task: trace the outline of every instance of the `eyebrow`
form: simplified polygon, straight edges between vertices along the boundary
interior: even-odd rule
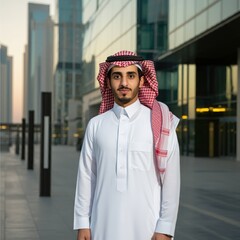
[[[134,71],[130,71],[125,74],[129,75],[132,74],[136,74],[138,73]],[[119,72],[115,71],[117,72],[112,72],[111,76],[112,75],[117,74],[122,75],[122,72]]]

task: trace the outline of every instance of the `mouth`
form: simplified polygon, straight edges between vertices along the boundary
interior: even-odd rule
[[[117,90],[122,94],[125,95],[130,91],[132,90],[128,88],[121,88]]]

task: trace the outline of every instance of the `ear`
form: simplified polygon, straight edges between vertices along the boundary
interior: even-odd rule
[[[110,90],[111,89],[111,85],[110,80],[107,76],[107,80],[106,78],[107,82],[107,86]]]
[[[141,76],[139,84],[139,88],[141,88],[144,84],[144,80],[145,82],[144,76]]]

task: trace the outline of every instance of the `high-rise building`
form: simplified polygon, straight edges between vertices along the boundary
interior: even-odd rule
[[[25,81],[27,88],[26,92],[26,96],[24,99],[24,105],[25,113],[32,109],[34,112],[35,123],[39,124],[41,120],[41,92],[51,92],[53,88],[53,22],[49,14],[49,5],[29,3],[28,8],[28,49],[24,52],[28,55],[25,55],[25,61],[27,64],[27,75]],[[26,118],[28,116],[23,116]]]
[[[83,22],[85,29],[83,45],[83,107],[82,117],[84,128],[90,118],[98,113],[101,98],[96,79],[99,67],[99,63],[105,61],[106,57],[115,52],[126,49],[134,51],[144,56],[155,61],[159,85],[159,94],[158,99],[166,103],[175,115],[181,118],[177,131],[179,138],[181,150],[181,154],[188,155],[211,157],[220,156],[230,156],[240,160],[240,133],[240,109],[240,79],[240,39],[239,35],[240,17],[240,0],[229,1],[223,0],[158,0],[150,0],[98,1],[90,0],[83,2]]]
[[[0,121],[1,123],[10,124],[12,123],[12,96],[13,98],[12,91],[12,83],[13,77],[12,79],[13,62],[13,58],[10,56],[8,56],[8,50],[6,46],[0,44]]]
[[[83,126],[85,127],[89,119],[98,113],[99,107],[101,100],[100,92],[98,88],[98,83],[96,79],[99,67],[98,63],[105,61],[106,57],[120,50],[130,50],[136,52],[148,59],[152,59],[167,50],[168,0],[160,0],[156,1],[150,0],[134,0],[116,1],[112,0],[106,1],[98,1],[90,0],[83,3],[83,23],[85,27],[85,32],[83,46],[83,90],[85,94],[83,98]]]
[[[69,108],[69,100],[72,100],[81,104],[82,90],[81,76],[82,72],[81,68],[82,62],[82,38],[83,34],[82,17],[82,0],[57,0],[57,12],[56,21],[58,45],[57,51],[58,51],[55,70],[54,93],[54,119],[56,136],[61,136],[60,142],[72,144],[73,142],[73,137],[71,133],[81,127],[81,120],[80,118],[69,119],[69,111],[72,112]],[[75,128],[75,130],[68,131],[69,125]],[[77,115],[81,115],[80,111]],[[78,107],[73,109],[79,109]]]
[[[25,47],[23,55],[23,118],[26,118],[28,115],[28,103],[27,105],[28,97],[28,47],[26,44]]]
[[[158,76],[160,80],[159,89],[160,94],[159,99],[167,103],[173,111],[182,119],[179,126],[178,133],[182,154],[187,155],[210,157],[218,157],[231,156],[240,160],[240,151],[237,155],[237,150],[240,144],[240,122],[236,120],[240,118],[240,98],[239,94],[240,78],[239,72],[240,66],[240,37],[239,33],[240,17],[240,0],[229,1],[223,0],[201,1],[193,0],[169,0],[168,50],[163,54],[158,56],[157,63]]]

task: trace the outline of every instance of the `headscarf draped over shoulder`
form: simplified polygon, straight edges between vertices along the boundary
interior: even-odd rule
[[[103,113],[109,110],[113,107],[114,103],[114,97],[111,89],[108,88],[107,83],[107,75],[109,70],[112,66],[125,67],[136,64],[141,67],[144,78],[144,84],[139,90],[138,96],[141,103],[151,109],[151,122],[154,140],[155,152],[156,164],[160,174],[162,183],[164,178],[167,163],[168,149],[168,142],[173,115],[165,104],[157,102],[156,98],[158,95],[158,81],[157,83],[156,73],[153,61],[145,60],[141,57],[130,51],[124,51],[120,51],[113,55],[108,57],[105,62],[99,64],[99,68],[100,67],[98,76],[97,77],[100,85],[100,89],[102,96],[102,101],[100,107],[99,114]]]

